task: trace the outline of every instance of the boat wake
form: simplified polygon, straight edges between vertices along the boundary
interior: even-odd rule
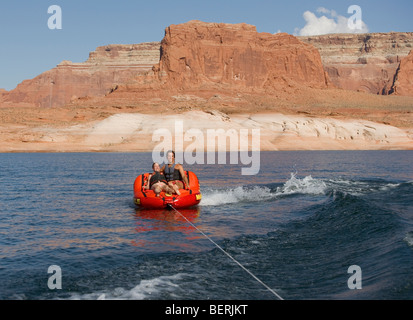
[[[187,274],[179,273],[171,276],[161,276],[151,279],[145,280],[141,280],[139,284],[131,288],[116,287],[116,288],[97,291],[90,293],[79,294],[77,293],[72,293],[69,300],[141,300],[159,297],[166,294],[174,297],[174,293],[179,289],[179,285],[175,282],[179,282]]]
[[[243,202],[253,202],[268,201],[295,195],[324,195],[328,196],[345,195],[360,196],[374,192],[389,191],[400,186],[402,184],[385,181],[365,181],[351,180],[343,178],[329,179],[322,179],[314,178],[310,175],[300,178],[295,173],[291,173],[290,179],[283,183],[275,183],[263,185],[253,185],[240,186],[233,188],[226,188],[222,189],[206,188],[202,190],[203,198],[201,204],[203,206],[215,206]]]
[[[313,178],[311,176],[307,176],[301,179],[297,177],[295,173],[292,173],[290,178],[283,185],[272,184],[260,186],[239,186],[234,188],[216,189],[208,189],[202,190],[203,194],[203,198],[201,204],[203,206],[212,206],[235,203],[242,202],[249,202],[266,201],[276,199],[285,196],[297,194],[312,194],[314,195],[325,194],[327,187],[326,183],[322,180]]]

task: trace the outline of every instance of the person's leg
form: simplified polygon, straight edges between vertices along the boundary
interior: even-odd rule
[[[179,186],[174,182],[176,181],[171,181],[169,182],[168,183],[169,187],[171,187],[177,195],[180,195]]]
[[[155,192],[156,197],[159,197],[160,192],[162,191],[162,187],[158,184],[160,183],[155,183],[152,187],[151,189]]]
[[[184,185],[182,181],[178,180],[175,180],[175,182],[179,189],[184,189]]]
[[[170,194],[174,193],[174,189],[172,188],[168,185],[164,183],[162,183],[162,189],[165,193]]]

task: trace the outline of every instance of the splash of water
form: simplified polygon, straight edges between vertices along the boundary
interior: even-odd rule
[[[271,200],[282,196],[296,194],[312,194],[317,195],[325,193],[327,186],[325,182],[319,179],[312,178],[311,175],[301,179],[296,177],[296,173],[291,173],[291,177],[281,187],[277,187],[275,191],[266,186],[241,186],[234,188],[229,188],[218,190],[207,190],[203,193],[202,206],[209,206],[227,204],[242,202],[250,202]]]
[[[297,178],[295,173],[291,173],[290,179],[286,181],[282,187],[278,188],[276,193],[279,195],[296,194],[312,194],[316,195],[320,194],[324,194],[327,188],[326,184],[323,180],[312,178],[312,175],[307,176],[302,179]]]
[[[173,292],[180,286],[174,282],[181,280],[186,274],[179,273],[171,276],[162,276],[147,280],[141,280],[140,283],[131,289],[127,289],[119,287],[109,290],[84,294],[72,294],[70,299],[75,300],[142,300],[146,298],[160,294],[163,292],[173,296]]]

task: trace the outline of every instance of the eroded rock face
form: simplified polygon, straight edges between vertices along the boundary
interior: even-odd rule
[[[166,28],[165,36],[161,43],[157,42],[134,45],[111,45],[97,48],[85,63],[73,63],[65,60],[55,68],[45,72],[31,80],[25,80],[16,88],[3,96],[3,102],[35,105],[43,107],[53,107],[63,105],[78,97],[104,95],[117,85],[121,87],[117,93],[126,99],[134,97],[132,92],[157,91],[162,87],[177,90],[183,89],[195,90],[200,87],[227,89],[238,89],[250,92],[256,90],[274,91],[286,86],[302,85],[307,87],[326,88],[328,82],[318,50],[314,46],[307,44],[288,34],[257,33],[255,26],[244,24],[207,23],[198,21],[191,21],[180,25],[172,25]]]
[[[295,37],[284,33],[280,34],[258,33],[255,26],[243,24],[208,23],[197,21],[190,22],[178,25],[172,25],[166,28],[164,38],[161,43],[161,61],[155,70],[160,78],[167,81],[169,85],[183,88],[202,85],[219,84],[251,89],[272,88],[282,83],[287,79],[298,83],[321,88],[327,86],[327,82],[319,53],[315,47],[299,40]]]
[[[392,88],[394,84],[395,75],[402,59],[407,56],[413,45],[413,32],[398,33],[392,32],[390,33],[350,34],[336,34],[316,36],[298,37],[303,41],[312,44],[319,50],[325,70],[336,87],[349,90],[363,91],[375,94],[381,94],[386,95],[393,92]]]
[[[395,81],[392,89],[394,93],[398,95],[409,96],[413,96],[413,49],[407,57],[403,58],[398,69],[395,77]]]
[[[306,89],[332,87],[383,95],[392,94],[413,96],[411,58],[406,58],[413,45],[413,33],[342,34],[304,37],[296,37],[283,33],[278,34],[258,33],[255,26],[244,24],[207,23],[199,21],[192,21],[167,27],[163,41],[128,45],[110,45],[99,47],[89,55],[89,59],[81,63],[66,61],[30,80],[25,80],[12,91],[0,90],[0,105],[52,107],[62,106],[83,97],[102,97],[106,95],[114,99],[120,99],[126,104],[132,101],[158,98],[162,95],[172,97],[182,94],[190,95],[202,89],[210,96],[217,94],[235,95],[241,92],[280,97],[306,95]]]
[[[80,63],[73,63],[70,61],[64,61],[54,68],[43,73],[31,80],[25,80],[16,87],[15,89],[3,94],[3,103],[7,103],[15,105],[33,105],[41,107],[54,107],[61,106],[79,97],[90,96],[101,96],[107,93],[117,84],[124,83],[137,76],[152,69],[153,65],[159,62],[160,51],[159,42],[128,45],[110,45],[96,48],[96,51],[90,53],[89,58],[86,62]]]
[[[2,96],[8,92],[8,91],[2,88],[0,88],[0,104],[2,101]]]

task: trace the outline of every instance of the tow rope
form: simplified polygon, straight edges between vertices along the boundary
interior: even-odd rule
[[[220,250],[245,271],[274,295],[280,300],[284,300],[279,294],[272,289],[266,284],[257,277],[249,270],[245,267],[238,261],[234,258],[220,246],[201,230],[190,221],[180,212],[170,204],[167,205],[171,208],[181,216],[194,228],[199,232],[212,243]]]

